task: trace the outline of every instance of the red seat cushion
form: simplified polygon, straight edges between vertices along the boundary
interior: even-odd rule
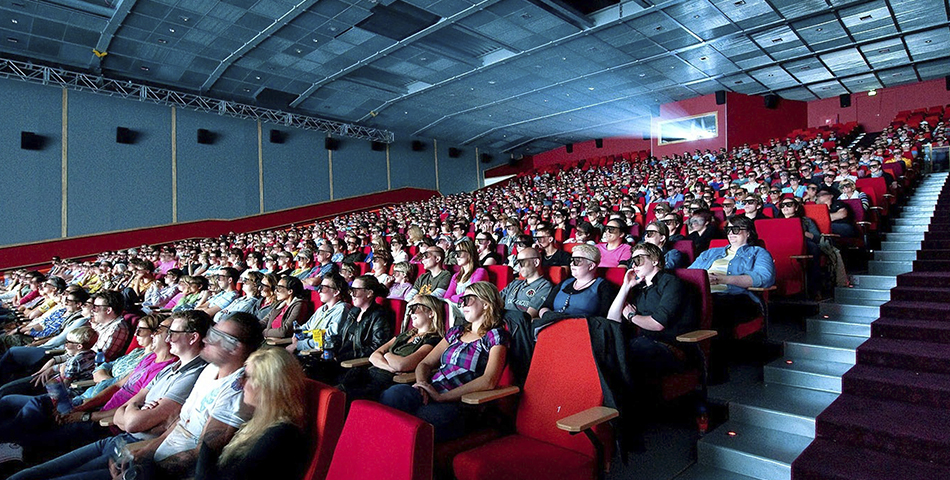
[[[560,480],[579,479],[589,480],[594,477],[594,459],[580,453],[520,435],[511,435],[474,449],[457,455],[453,463],[458,480],[475,480],[495,478],[514,479],[533,479],[556,478]]]

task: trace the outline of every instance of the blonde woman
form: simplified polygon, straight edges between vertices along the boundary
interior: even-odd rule
[[[393,378],[395,373],[414,371],[417,366],[442,339],[444,335],[445,317],[445,305],[443,301],[431,295],[416,295],[408,306],[405,319],[406,325],[404,331],[374,351],[370,357],[371,367],[351,369],[341,378],[339,388],[347,393],[348,399],[366,398],[376,400],[382,391],[394,385]]]
[[[495,388],[505,366],[510,336],[503,323],[503,303],[496,287],[489,282],[477,282],[468,286],[460,302],[466,321],[463,325],[451,328],[439,343],[419,364],[415,370],[417,382],[413,385],[396,385],[383,392],[380,398],[381,403],[412,414],[434,425],[436,441],[450,440],[466,433],[460,402],[461,395]]]
[[[301,478],[308,463],[309,441],[304,434],[305,408],[304,403],[307,397],[305,376],[299,362],[288,352],[281,348],[265,348],[255,352],[246,360],[243,379],[243,402],[255,409],[252,419],[242,426],[223,450],[219,458],[215,459],[213,451],[204,444],[200,452],[195,476],[196,480],[226,478],[233,480],[271,478]]]

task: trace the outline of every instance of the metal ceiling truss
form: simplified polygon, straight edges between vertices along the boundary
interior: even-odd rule
[[[336,136],[354,138],[386,143],[393,143],[395,134],[385,130],[344,123],[224,100],[123,81],[25,62],[0,58],[0,77],[38,84],[55,86],[104,95],[137,100],[162,105],[229,116],[237,118],[258,120],[302,129],[322,132]]]

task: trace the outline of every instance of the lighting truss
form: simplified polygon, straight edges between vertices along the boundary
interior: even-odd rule
[[[391,144],[394,140],[394,134],[390,131],[339,122],[198,95],[124,81],[25,62],[0,58],[0,78],[14,79],[30,83],[55,86],[104,95],[137,100],[156,104],[224,115],[244,119],[253,119],[308,130],[323,132],[336,136],[362,139]]]

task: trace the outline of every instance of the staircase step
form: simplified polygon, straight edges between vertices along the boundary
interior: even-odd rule
[[[826,361],[851,364],[855,362],[855,349],[866,340],[858,337],[812,333],[808,332],[785,342],[785,357],[795,359],[805,359]]]
[[[870,323],[861,323],[857,322],[833,319],[826,319],[810,318],[806,320],[808,332],[818,333],[851,336],[866,338],[871,337],[871,328]]]
[[[924,234],[920,233],[886,233],[885,237],[887,241],[895,241],[916,242],[921,242],[924,238]]]
[[[930,406],[937,408],[950,410],[950,375],[927,372],[916,372],[908,370],[858,364],[842,376],[842,389],[844,393],[861,396],[874,397]]]
[[[871,325],[871,330],[874,337],[925,341],[929,342],[950,344],[950,322],[943,320],[921,320],[910,318],[880,318]]]
[[[868,273],[875,275],[897,275],[914,270],[914,263],[910,261],[875,261],[868,264]]]
[[[881,241],[881,250],[886,251],[918,251],[921,247],[921,241]]]
[[[892,300],[880,306],[880,316],[884,317],[907,318],[950,321],[950,303],[939,302],[935,301],[925,301],[919,299],[915,300]]]
[[[674,480],[757,480],[757,479],[726,470],[713,467],[699,463],[695,463],[674,478]]]
[[[923,233],[929,231],[930,226],[926,224],[917,224],[909,225],[903,224],[901,225],[894,225],[892,228],[892,232],[897,233]]]
[[[931,271],[944,271],[942,272],[950,271],[950,260],[917,260],[913,262],[913,270],[922,272]]]
[[[898,285],[910,287],[944,287],[950,284],[950,272],[910,272],[897,277]]]
[[[926,249],[918,252],[917,259],[922,261],[931,260],[950,260],[950,249]]]
[[[879,306],[853,305],[831,302],[821,302],[819,305],[819,317],[823,319],[833,318],[864,317],[876,318],[880,316]]]
[[[895,401],[846,394],[842,394],[826,409],[820,414],[816,423],[816,430],[819,437],[860,446],[887,453],[950,466],[950,410]]]
[[[944,302],[950,300],[950,288],[930,287],[920,287],[898,286],[891,290],[891,299],[899,301],[912,301],[935,302]]]
[[[729,421],[708,434],[697,443],[698,457],[701,463],[756,478],[773,480],[790,479],[790,464],[811,442],[812,438],[735,422]]]
[[[795,480],[870,480],[893,479],[944,480],[948,477],[946,467],[900,456],[889,455],[879,451],[874,451],[848,444],[818,438],[793,462],[792,470]]]
[[[860,364],[927,372],[950,374],[950,345],[945,344],[912,340],[872,337],[857,349],[857,358]]]
[[[814,438],[816,417],[837,398],[837,394],[781,385],[758,385],[745,391],[735,400],[729,403],[729,417],[732,421]]]
[[[902,213],[907,214],[912,214],[916,215],[919,214],[932,214],[936,207],[935,205],[933,206],[907,206],[903,207]]]
[[[894,288],[897,284],[897,276],[891,276],[859,275],[852,275],[852,282],[855,287],[861,288],[884,289],[889,289]]]
[[[825,392],[838,393],[842,391],[841,379],[843,374],[851,368],[852,364],[793,358],[785,356],[765,365],[763,369],[764,381],[768,384],[783,385]]]
[[[848,304],[875,305],[881,305],[891,299],[890,290],[853,287],[837,287],[835,290],[835,301]]]
[[[931,218],[926,216],[920,215],[916,215],[914,216],[910,216],[898,218],[894,220],[893,225],[896,226],[922,226],[927,227],[931,222]]]

